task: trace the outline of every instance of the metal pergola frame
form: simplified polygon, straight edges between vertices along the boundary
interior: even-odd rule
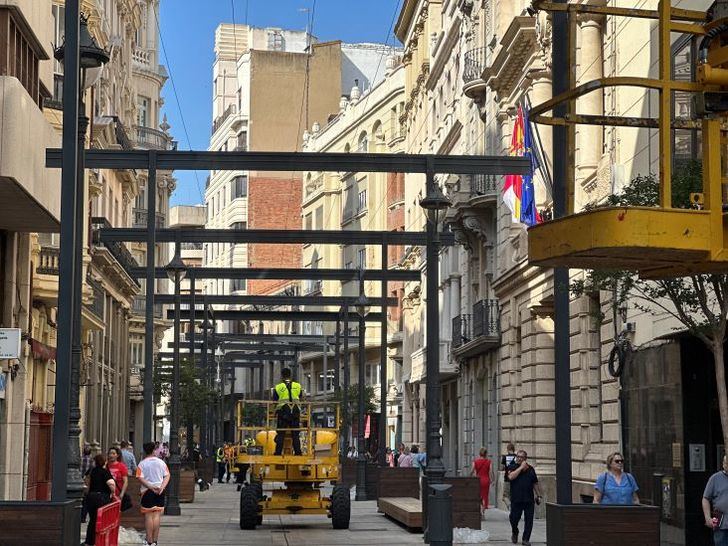
[[[81,259],[83,214],[77,214],[78,205],[85,201],[83,174],[85,169],[126,169],[147,170],[147,187],[156,188],[158,170],[208,170],[370,172],[425,173],[427,197],[435,190],[435,174],[529,174],[531,166],[529,159],[514,157],[393,154],[173,151],[147,150],[85,150],[79,145],[80,51],[79,47],[80,15],[78,0],[66,0],[64,71],[66,75],[63,100],[63,148],[47,150],[47,167],[62,169],[61,207],[61,246],[59,288],[59,340],[57,354],[56,408],[54,422],[54,442],[53,501],[80,500],[82,489],[79,477],[80,455],[78,443],[80,358],[73,359],[73,351],[79,349],[81,307],[75,300],[74,287],[80,284],[83,269]],[[160,276],[156,266],[156,242],[175,242],[178,250],[180,241],[270,243],[368,244],[381,246],[383,271],[367,273],[367,280],[379,280],[385,297],[388,280],[396,280],[399,273],[388,273],[388,245],[425,245],[427,264],[437,264],[440,244],[454,244],[454,236],[438,233],[437,219],[428,219],[426,233],[398,232],[375,233],[282,231],[278,232],[219,230],[215,232],[157,230],[155,214],[157,191],[147,191],[147,229],[110,228],[101,230],[99,236],[103,241],[118,240],[142,242],[147,246],[146,267],[134,273],[146,279],[146,308],[143,441],[151,440],[153,405],[154,323],[155,279]],[[429,267],[427,283],[427,405],[428,455],[427,474],[429,483],[439,483],[445,471],[441,458],[440,433],[438,267]],[[171,400],[170,467],[173,478],[169,488],[168,514],[179,515],[179,389],[173,389]],[[180,276],[176,274],[174,304],[175,304],[173,385],[179,384],[180,304]],[[386,403],[386,307],[381,305],[382,332],[380,377],[383,417]],[[357,500],[364,489],[363,415],[360,411]],[[382,418],[379,429],[380,448],[386,436],[386,421]],[[312,278],[310,269],[306,273],[288,270],[292,278]],[[319,275],[331,275],[330,280],[355,280],[336,272]],[[358,339],[361,364],[364,335]],[[194,327],[189,341],[194,353]],[[68,450],[61,447],[65,437],[68,442]],[[364,320],[360,319],[360,333],[364,332]],[[344,314],[344,323],[349,321],[348,309]],[[210,271],[208,278],[221,278]]]
[[[299,296],[235,295],[206,295],[206,304],[211,305],[239,305],[262,306],[324,306],[340,307],[344,305],[353,305],[356,298],[343,296]],[[378,297],[368,297],[371,306],[378,306],[397,307],[399,303],[397,298],[389,297],[384,298]],[[163,304],[174,304],[174,296],[170,294],[160,294],[155,296],[155,302]],[[180,298],[180,304],[199,304],[200,297],[184,294]]]
[[[360,275],[357,269],[279,269],[257,268],[213,268],[199,267],[190,269],[189,278],[200,279],[259,279],[282,280],[324,280],[348,282],[358,280]],[[421,275],[419,271],[409,270],[365,270],[365,281],[415,281],[420,280]],[[130,269],[129,274],[134,278],[144,278],[148,276],[145,268],[138,267]],[[167,274],[164,268],[155,268],[153,276],[157,279],[167,279]]]
[[[340,317],[339,312],[319,311],[266,311],[244,310],[223,310],[215,312],[214,320],[247,320],[270,321],[287,321],[298,322],[305,321],[328,322],[336,322]],[[185,309],[180,312],[181,316],[181,320],[190,321],[194,314],[195,320],[201,320],[205,317],[202,311],[199,312]],[[386,314],[378,313],[369,313],[365,319],[368,322],[381,322],[383,318],[386,318]],[[358,314],[351,312],[349,315],[350,320],[358,320]],[[168,310],[167,319],[174,319],[174,310]]]

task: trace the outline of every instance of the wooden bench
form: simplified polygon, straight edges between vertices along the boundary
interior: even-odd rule
[[[412,497],[379,497],[378,502],[379,510],[388,516],[403,524],[410,530],[421,529],[423,524],[422,513],[422,504],[420,499]]]
[[[415,468],[383,467],[378,470],[378,491],[377,498],[384,497],[408,497],[419,498],[420,494],[419,475],[419,470]]]

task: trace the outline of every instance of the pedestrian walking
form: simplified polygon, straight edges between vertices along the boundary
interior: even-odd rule
[[[122,457],[122,461],[127,467],[129,472],[128,475],[130,476],[134,476],[136,471],[137,463],[136,458],[133,451],[133,446],[128,442],[124,440],[120,444],[121,451]]]
[[[479,454],[480,455],[473,463],[471,473],[472,476],[478,476],[480,483],[481,513],[481,517],[485,518],[485,512],[488,508],[490,486],[493,480],[493,470],[491,460],[487,457],[487,448],[481,448]]]
[[[612,505],[626,505],[639,504],[639,498],[637,492],[639,488],[634,477],[631,474],[624,471],[624,458],[621,453],[615,452],[608,456],[606,462],[607,470],[599,475],[595,483],[595,493],[593,501],[594,504]]]
[[[386,450],[386,462],[387,466],[391,467],[395,467],[394,458],[394,454],[391,448],[387,447]]]
[[[150,442],[143,445],[145,457],[139,462],[136,473],[140,483],[141,499],[141,511],[144,515],[146,535],[145,546],[157,546],[162,515],[165,503],[165,491],[170,479],[170,472],[165,462],[154,455],[155,444]]]
[[[126,492],[128,487],[129,471],[126,465],[121,460],[122,452],[119,448],[113,447],[108,450],[107,457],[107,468],[115,479],[116,487],[115,495],[121,500],[121,510],[126,511],[132,507],[132,500]]]
[[[511,505],[509,518],[512,530],[512,543],[517,544],[519,533],[519,525],[522,515],[524,518],[524,528],[522,536],[522,545],[530,546],[530,538],[533,526],[535,503],[540,504],[542,498],[535,469],[527,463],[528,456],[524,450],[519,450],[516,454],[517,467],[508,473],[510,484],[510,495]]]
[[[399,467],[404,468],[413,468],[413,457],[409,449],[405,447],[403,452],[398,459],[398,463]]]
[[[88,474],[95,464],[92,456],[91,458],[91,449],[89,444],[84,444],[80,470],[82,478],[85,480]],[[88,514],[87,500],[88,490],[87,485],[85,484],[81,507],[81,522],[85,524]]]
[[[508,473],[517,467],[516,460],[515,444],[509,442],[506,447],[506,454],[502,455],[501,460],[501,470],[504,474],[504,485],[502,497],[505,505],[510,509],[510,481],[509,483]]]
[[[728,457],[724,456],[722,462],[722,469],[711,476],[707,483],[703,494],[702,503],[702,509],[706,526],[713,530],[713,540],[715,546],[728,546],[728,517],[724,517],[728,510]]]
[[[406,447],[404,443],[400,443],[398,447],[397,451],[394,455],[394,460],[395,466],[399,466],[399,459],[405,452]]]
[[[99,508],[109,503],[116,489],[116,483],[111,473],[106,467],[106,459],[103,454],[98,454],[94,459],[94,466],[89,472],[86,477],[86,485],[88,486],[87,505],[89,520],[86,534],[85,545],[90,546],[94,546],[95,542],[97,514]]]

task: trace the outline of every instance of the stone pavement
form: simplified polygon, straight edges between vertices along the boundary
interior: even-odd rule
[[[208,492],[196,492],[194,504],[182,504],[182,515],[178,517],[163,517],[159,546],[253,546],[335,546],[423,544],[422,534],[409,532],[398,524],[376,511],[375,501],[353,502],[350,530],[333,530],[329,519],[325,516],[273,516],[265,517],[262,525],[251,531],[244,531],[239,528],[238,518],[239,494],[232,484],[214,484]],[[487,512],[483,528],[489,531],[491,537],[486,544],[511,544],[508,514],[504,511],[492,509]],[[545,520],[536,520],[531,544],[541,546],[545,545]]]

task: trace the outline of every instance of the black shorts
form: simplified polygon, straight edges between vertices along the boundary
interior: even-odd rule
[[[164,509],[165,503],[165,493],[158,494],[151,490],[147,490],[141,497],[141,511],[144,512],[160,511]]]

